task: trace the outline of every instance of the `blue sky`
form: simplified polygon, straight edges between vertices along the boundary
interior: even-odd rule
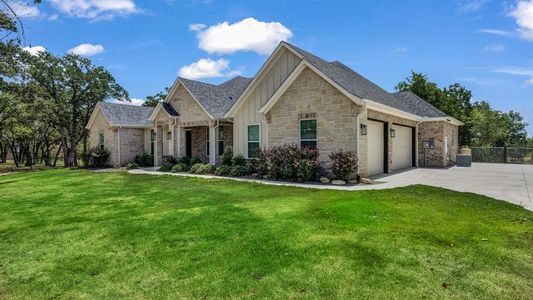
[[[496,109],[520,111],[530,124],[529,135],[533,135],[533,0],[500,1],[480,0],[420,1],[346,1],[298,0],[272,1],[162,0],[157,1],[121,0],[45,0],[36,8],[17,8],[25,14],[26,44],[34,51],[44,48],[56,54],[72,51],[90,57],[97,64],[105,66],[130,93],[131,98],[141,99],[171,85],[178,74],[212,83],[219,83],[237,74],[250,77],[255,74],[279,40],[284,39],[328,60],[339,60],[389,91],[413,70],[425,73],[442,87],[458,81],[473,91],[475,100],[489,101]]]

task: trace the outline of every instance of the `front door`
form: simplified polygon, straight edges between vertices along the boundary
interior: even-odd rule
[[[192,155],[192,131],[190,130],[188,130],[184,133],[186,133],[185,141],[186,145],[186,156],[190,158]]]

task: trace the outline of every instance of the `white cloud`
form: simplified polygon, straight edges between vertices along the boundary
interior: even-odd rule
[[[123,101],[115,99],[112,99],[108,101],[110,103],[121,104],[137,106],[141,106],[145,101],[144,99],[135,98],[131,98],[130,101]]]
[[[23,50],[29,53],[34,56],[38,54],[39,52],[43,52],[46,51],[46,48],[42,46],[33,46],[35,47],[27,46],[29,47],[24,47]]]
[[[514,18],[519,28],[517,30],[522,38],[533,41],[533,0],[523,0],[519,1],[512,11],[508,14]]]
[[[498,68],[498,69],[493,70],[494,72],[506,74],[510,75],[521,76],[530,77],[524,82],[527,84],[533,84],[533,69],[530,69],[518,67],[509,66],[509,67]]]
[[[459,2],[458,12],[461,14],[471,13],[479,11],[482,7],[489,0],[463,0]]]
[[[217,60],[213,60],[209,58],[205,59],[201,59],[189,65],[181,67],[179,71],[179,76],[184,78],[191,79],[209,78],[222,77],[229,77],[240,74],[240,71],[234,70],[230,70],[229,65],[229,61],[222,58]]]
[[[505,46],[504,45],[496,44],[490,44],[486,46],[485,45],[484,51],[489,52],[501,52],[505,50]]]
[[[35,18],[40,16],[41,14],[40,10],[36,6],[28,4],[23,2],[17,1],[8,1],[9,6],[10,6],[18,17],[23,18]]]
[[[123,16],[139,12],[141,10],[137,8],[133,0],[50,0],[53,6],[60,11],[70,16],[74,17],[92,19],[111,19],[117,16]]]
[[[261,55],[265,55],[270,54],[280,41],[287,40],[293,36],[292,32],[282,24],[278,22],[265,22],[259,21],[253,18],[247,18],[232,24],[225,22],[214,25],[203,30],[198,31],[197,37],[199,42],[199,47],[211,54],[215,53],[220,54],[231,54],[237,51],[253,51]]]
[[[200,31],[206,28],[208,26],[204,24],[190,24],[189,27],[189,31]]]
[[[480,33],[484,33],[501,36],[512,36],[513,34],[513,33],[508,31],[495,29],[481,29],[476,32]]]
[[[92,56],[97,54],[102,53],[105,51],[103,46],[101,45],[96,45],[85,43],[77,46],[68,50],[67,52],[70,53],[82,56]]]

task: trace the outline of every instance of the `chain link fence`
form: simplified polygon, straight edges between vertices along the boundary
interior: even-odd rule
[[[498,163],[503,163],[526,164],[533,164],[533,148],[513,147],[471,147],[472,155],[472,162]]]

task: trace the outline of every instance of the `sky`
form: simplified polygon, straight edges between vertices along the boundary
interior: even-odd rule
[[[496,1],[492,0],[357,1],[313,0],[256,1],[180,0],[44,0],[36,7],[24,5],[14,0],[16,10],[24,16],[26,50],[35,53],[44,49],[58,55],[70,52],[89,57],[97,64],[106,67],[121,85],[129,91],[133,104],[140,104],[144,98],[172,85],[177,75],[189,78],[217,84],[237,75],[253,77],[279,42],[284,39],[327,60],[339,60],[391,93],[396,84],[407,77],[412,70],[424,73],[441,87],[458,82],[472,90],[475,101],[488,101],[494,108],[505,111],[511,110],[520,111],[529,124],[528,134],[533,137],[533,0]]]

